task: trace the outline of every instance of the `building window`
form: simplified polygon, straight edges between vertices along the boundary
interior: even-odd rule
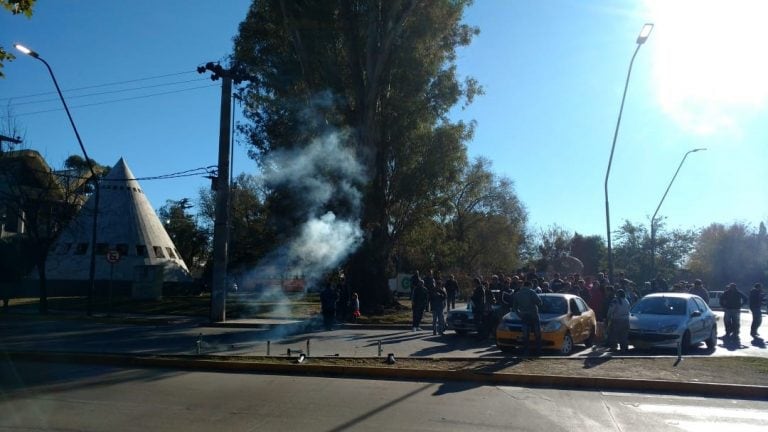
[[[136,255],[142,257],[146,257],[148,256],[147,251],[147,249],[145,245],[136,245]]]
[[[78,243],[75,250],[75,255],[85,255],[88,250],[89,243]]]
[[[166,247],[166,251],[169,257],[173,259],[177,258],[176,257],[173,252],[173,251],[170,247]]]
[[[156,246],[154,246],[153,249],[156,258],[164,258],[162,247]]]
[[[116,245],[116,250],[120,255],[121,256],[127,256],[129,251],[129,249],[128,244],[122,243]]]

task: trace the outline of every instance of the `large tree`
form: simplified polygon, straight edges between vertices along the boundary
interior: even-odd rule
[[[458,175],[466,158],[465,143],[471,136],[471,125],[449,121],[448,111],[463,99],[468,103],[480,88],[472,78],[461,83],[455,71],[456,47],[468,45],[478,30],[460,22],[469,0],[268,0],[254,1],[235,41],[235,62],[246,65],[253,78],[243,95],[248,123],[244,128],[252,145],[252,154],[263,162],[272,152],[305,147],[321,136],[343,131],[341,150],[353,153],[366,175],[365,180],[343,178],[338,171],[314,173],[339,190],[358,189],[362,207],[348,201],[329,200],[313,212],[333,211],[336,215],[360,221],[362,243],[348,263],[347,277],[367,305],[386,303],[390,298],[387,283],[387,269],[395,242],[412,227],[435,215],[442,201],[441,194]],[[308,216],[309,210],[300,208],[306,190],[274,185],[273,216],[289,221],[280,231],[289,232]]]
[[[179,200],[167,200],[165,205],[158,210],[158,214],[181,257],[191,271],[204,266],[209,255],[209,236],[205,229],[198,224],[195,216],[186,211],[192,207],[187,198]]]

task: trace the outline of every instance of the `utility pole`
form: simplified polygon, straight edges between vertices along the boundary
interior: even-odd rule
[[[218,163],[218,175],[215,181],[216,193],[213,250],[213,274],[210,317],[211,322],[222,322],[226,320],[226,304],[228,249],[229,206],[230,186],[230,140],[231,132],[230,128],[232,91],[232,82],[238,83],[248,79],[243,72],[243,67],[233,67],[225,70],[221,65],[210,62],[197,68],[198,73],[203,73],[207,70],[213,72],[211,79],[215,81],[221,78],[222,82]]]

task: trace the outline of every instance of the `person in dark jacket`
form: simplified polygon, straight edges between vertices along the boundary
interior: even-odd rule
[[[690,293],[696,295],[700,297],[708,304],[710,299],[709,294],[707,290],[703,285],[702,281],[699,279],[694,280],[694,286],[690,289]]]
[[[763,298],[762,284],[756,283],[751,290],[749,296],[749,307],[752,314],[751,336],[756,339],[760,338],[758,330],[762,322],[762,314],[761,310]]]
[[[536,342],[536,355],[540,353],[542,345],[540,320],[539,315],[539,309],[543,304],[542,300],[534,290],[532,282],[526,281],[521,289],[514,294],[513,299],[513,309],[522,320],[524,348],[523,355],[528,355],[530,346],[530,332],[533,330]]]
[[[321,308],[325,330],[331,330],[335,320],[336,310],[336,306],[338,299],[338,295],[331,283],[328,283],[320,295],[321,303]]]
[[[413,331],[421,331],[420,325],[428,299],[428,293],[423,280],[419,279],[416,285],[413,289],[412,303],[413,325]]]
[[[720,297],[720,303],[724,310],[725,338],[739,338],[740,322],[740,310],[746,298],[737,288],[735,283],[731,283],[726,286],[726,289]]]
[[[453,274],[451,274],[448,279],[445,283],[445,288],[447,296],[447,310],[455,309],[455,303],[457,294],[459,290],[458,284]]]

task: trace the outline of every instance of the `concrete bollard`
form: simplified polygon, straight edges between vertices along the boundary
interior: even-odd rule
[[[267,356],[270,356],[271,355],[270,350],[271,352],[271,341],[267,341]]]

